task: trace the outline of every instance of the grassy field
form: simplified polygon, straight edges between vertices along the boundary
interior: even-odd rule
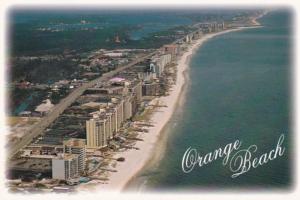
[[[26,125],[31,125],[40,120],[40,118],[34,117],[22,117],[10,116],[12,117],[7,117],[6,120],[6,124],[9,126],[14,126],[18,124],[21,124],[26,123]]]

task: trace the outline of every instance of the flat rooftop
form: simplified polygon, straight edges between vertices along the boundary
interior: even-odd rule
[[[64,145],[78,147],[85,147],[86,141],[85,139],[71,138],[67,140],[64,140]]]

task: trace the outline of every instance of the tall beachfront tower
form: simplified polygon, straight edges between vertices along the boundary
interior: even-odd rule
[[[66,154],[61,154],[57,156],[58,157],[52,159],[52,177],[53,179],[64,180],[68,180],[77,177],[79,172],[78,167],[78,158],[79,156],[75,154],[70,154],[64,153]]]
[[[99,148],[107,146],[107,140],[106,133],[107,127],[106,129],[107,122],[106,124],[106,119],[92,118],[94,119],[87,120],[86,123],[86,129],[87,143],[87,147],[90,148]]]
[[[78,166],[79,172],[83,172],[85,168],[86,150],[86,140],[84,139],[71,138],[66,140],[63,143],[64,153],[67,153],[76,154],[79,156],[78,159]]]

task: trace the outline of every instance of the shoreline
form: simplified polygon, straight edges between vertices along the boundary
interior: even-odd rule
[[[265,27],[257,20],[268,14],[271,11],[265,11],[265,12],[256,17],[251,20],[252,24],[251,26],[246,26],[233,29],[226,31],[219,32],[210,37],[206,39],[203,43],[208,40],[218,35],[224,34],[230,32],[243,30],[255,28],[260,28]],[[123,192],[130,192],[128,193],[137,192],[143,192],[143,189],[139,189],[141,188],[140,186],[144,184],[147,180],[146,179],[140,180],[134,178],[139,178],[140,172],[139,172],[129,181],[123,189]],[[158,161],[154,159],[150,159],[152,160],[147,163],[151,163],[150,166],[144,166],[142,170],[139,171],[150,170],[154,164],[154,163]],[[185,99],[185,96],[187,91],[182,91],[183,95],[176,101],[183,101],[180,99]],[[182,73],[186,75],[185,79],[188,80],[187,70]],[[200,44],[199,47],[194,50],[195,51],[200,48],[202,44]],[[187,89],[187,83],[185,83],[184,88]],[[161,147],[164,148],[162,152],[165,152],[166,147]],[[155,149],[159,152],[161,152],[161,149]],[[191,59],[191,57],[192,57],[194,52],[192,54],[189,58],[186,59]],[[177,104],[182,104],[181,102],[177,102]],[[163,154],[159,156],[161,157],[165,156]],[[158,141],[158,143],[163,143],[160,141]],[[167,138],[171,136],[165,136]],[[143,180],[146,180],[146,181],[143,182]],[[186,62],[189,63],[189,61]],[[163,133],[160,134],[163,135]],[[155,157],[155,156],[156,155],[152,156]]]
[[[169,95],[156,98],[154,99],[164,105],[168,105],[168,107],[160,107],[156,109],[151,117],[151,121],[154,126],[149,128],[149,132],[142,134],[140,138],[144,141],[139,141],[134,145],[140,150],[128,150],[123,152],[119,152],[113,157],[125,157],[125,162],[117,164],[115,168],[116,172],[109,174],[109,182],[104,184],[96,183],[92,186],[89,184],[84,184],[77,187],[76,190],[84,191],[99,190],[120,192],[127,188],[128,184],[144,169],[146,168],[151,158],[155,155],[155,151],[157,152],[156,146],[158,146],[159,140],[162,136],[163,130],[171,118],[181,98],[187,78],[186,70],[189,68],[189,63],[193,54],[201,47],[203,43],[216,36],[231,32],[238,31],[250,28],[257,28],[258,26],[253,27],[243,27],[221,31],[221,32],[207,34],[192,43],[188,48],[188,50],[183,53],[177,61],[177,79],[176,84],[171,87]]]
[[[232,32],[239,31],[247,29],[258,28],[262,27],[263,26],[255,25],[255,26],[249,27],[240,27],[238,28],[225,30],[220,32],[207,34],[203,37],[198,40],[189,47],[189,50],[184,53],[178,61],[177,69],[178,67],[177,76],[177,81],[179,77],[184,80],[183,81],[182,85],[180,87],[180,93],[176,100],[173,100],[174,106],[177,107],[177,105],[182,104],[185,99],[186,92],[187,86],[188,75],[187,70],[189,70],[189,65],[192,58],[192,57],[197,50],[199,50],[204,43],[217,36]],[[160,149],[156,149],[156,151],[160,152],[160,155],[155,155],[155,152],[152,152],[152,154],[147,162],[145,164],[143,168],[139,170],[130,178],[126,184],[121,190],[122,191],[131,192],[130,185],[134,185],[135,178],[137,177],[140,172],[145,170],[149,168],[148,163],[151,167],[152,166],[157,162],[154,161],[160,160],[163,156],[165,154],[161,154],[161,152],[165,152],[165,148],[160,144],[156,145],[161,147]],[[167,122],[165,123],[164,128],[160,131],[159,136],[163,137],[165,132],[164,129],[166,129],[167,124],[172,117],[173,116],[171,116]],[[164,143],[166,141],[157,141],[157,143]],[[157,157],[157,160],[153,159],[149,159],[153,157]],[[175,111],[176,110],[172,110],[172,115]],[[165,136],[165,139],[169,137]],[[175,85],[171,88],[176,87]],[[181,70],[178,69],[181,68]]]
[[[135,145],[139,150],[128,150],[116,153],[113,157],[124,157],[126,162],[118,163],[114,169],[117,171],[108,175],[108,182],[102,183],[89,183],[80,185],[76,187],[76,191],[86,192],[97,191],[124,192],[135,179],[141,171],[142,171],[153,165],[153,162],[162,159],[165,150],[164,141],[165,143],[169,135],[163,135],[168,123],[172,117],[178,105],[183,103],[186,93],[188,74],[187,69],[188,71],[191,58],[198,49],[208,40],[217,36],[228,33],[242,30],[262,27],[257,20],[267,14],[269,12],[266,12],[252,19],[253,24],[252,26],[240,27],[232,29],[224,30],[220,32],[206,34],[199,39],[192,42],[186,51],[176,60],[177,68],[177,79],[175,84],[171,87],[169,95],[158,97],[153,100],[163,105],[167,105],[167,107],[160,107],[155,109],[150,120],[154,126],[149,128],[149,132],[141,134],[140,137],[143,141],[137,141]],[[155,152],[160,152],[159,154],[155,154]],[[155,147],[159,146],[158,149]]]
[[[263,13],[258,16],[251,19],[251,21],[254,27],[255,26],[261,26],[261,23],[257,21],[259,19],[263,17],[269,13],[268,9],[267,11],[266,9]]]
[[[183,104],[183,102],[185,98],[187,87],[188,74],[189,64],[192,57],[197,50],[200,49],[203,43],[216,36],[228,33],[242,30],[246,29],[259,28],[263,27],[260,22],[256,21],[259,19],[263,17],[269,13],[269,10],[264,12],[258,16],[251,19],[252,25],[253,26],[238,27],[240,28],[231,29],[219,32],[206,35],[198,40],[197,43],[196,47],[193,45],[194,46],[184,53],[191,53],[186,59],[185,63],[186,67],[185,70],[183,70],[181,74],[176,73],[178,78],[180,76],[184,78],[184,84],[182,85],[183,91],[182,90],[182,95],[177,98],[176,101],[175,105]],[[130,192],[132,191],[130,187],[132,185],[137,185],[139,184],[135,184],[135,178],[138,177],[138,176],[140,172],[148,169],[152,166],[163,157],[166,147],[162,145],[168,137],[167,134],[162,141],[158,141],[160,148],[155,150],[157,150],[161,153],[159,156],[155,155],[155,152],[152,152],[152,157],[155,159],[150,160],[149,159],[147,163],[145,163],[144,167],[131,177],[126,184],[122,189],[122,191]],[[164,127],[161,131],[161,133],[159,133],[161,137],[162,138],[164,131],[166,128],[168,122],[166,122]],[[156,160],[155,157],[159,157]],[[172,115],[175,112],[173,111]],[[179,63],[178,66],[176,67],[179,67]],[[149,163],[150,167],[148,165]],[[135,187],[134,190],[136,189]]]

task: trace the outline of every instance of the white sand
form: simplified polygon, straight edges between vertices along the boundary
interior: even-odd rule
[[[216,33],[207,34],[203,37],[191,44],[187,52],[186,51],[178,61],[177,72],[177,79],[176,84],[172,88],[169,96],[159,98],[160,104],[166,105],[169,107],[158,107],[151,117],[151,121],[154,127],[150,127],[148,133],[143,133],[141,138],[145,141],[138,141],[135,146],[139,148],[139,150],[130,150],[120,153],[116,157],[123,157],[126,159],[125,162],[118,162],[116,168],[117,172],[110,173],[109,180],[107,184],[96,184],[92,186],[84,185],[78,187],[78,191],[87,191],[92,189],[96,191],[107,191],[112,190],[115,192],[119,192],[126,186],[127,182],[141,170],[152,156],[153,151],[155,151],[157,142],[159,142],[159,136],[164,126],[168,122],[177,106],[177,102],[182,92],[185,81],[184,71],[187,70],[189,58],[193,53],[197,49],[206,41],[211,38],[218,35],[234,31],[240,30],[245,28],[240,28],[236,29],[231,29]]]

